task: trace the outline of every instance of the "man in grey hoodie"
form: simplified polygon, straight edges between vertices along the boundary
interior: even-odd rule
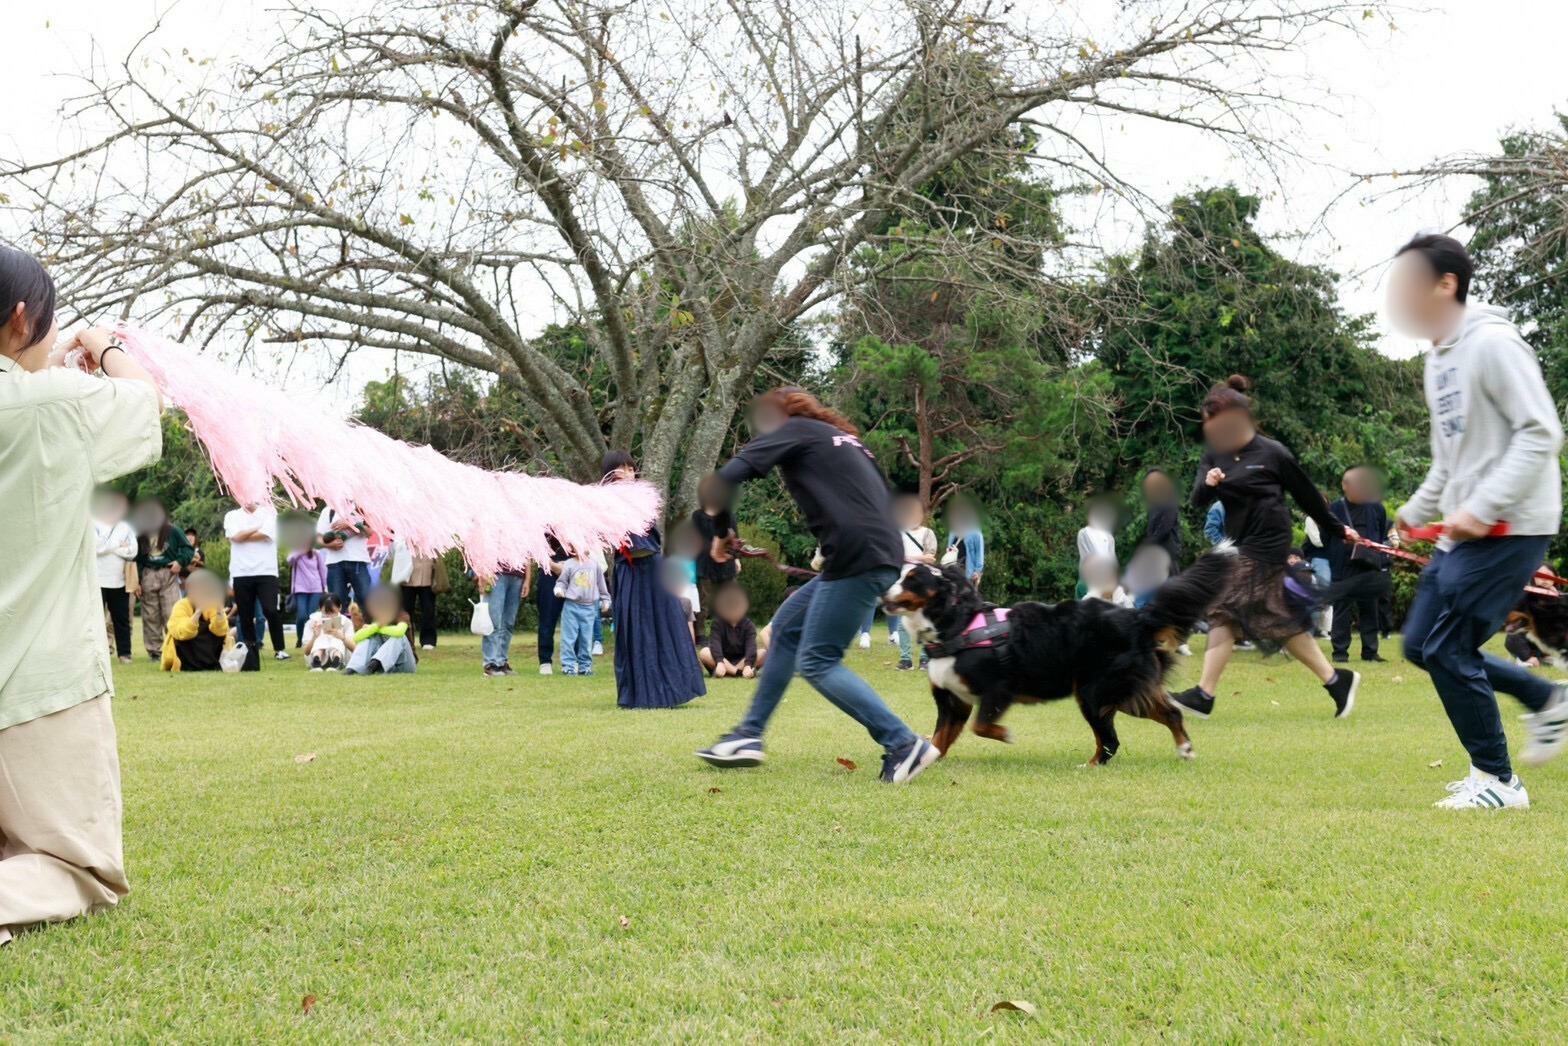
[[[1472,764],[1469,776],[1449,785],[1449,795],[1435,805],[1448,809],[1496,809],[1528,807],[1528,795],[1512,768],[1494,691],[1510,692],[1531,710],[1525,717],[1530,737],[1519,758],[1531,766],[1559,754],[1568,739],[1568,692],[1508,662],[1481,652],[1482,645],[1495,635],[1543,560],[1561,517],[1561,481],[1558,458],[1564,432],[1533,352],[1501,309],[1467,302],[1473,264],[1461,243],[1445,235],[1417,236],[1397,253],[1390,276],[1390,312],[1398,328],[1433,343],[1425,364],[1425,392],[1431,414],[1431,466],[1424,482],[1397,514],[1401,530],[1442,519],[1445,530],[1431,564],[1425,570],[1404,627],[1405,657],[1430,675]],[[1498,524],[1506,524],[1506,536],[1493,536]]]

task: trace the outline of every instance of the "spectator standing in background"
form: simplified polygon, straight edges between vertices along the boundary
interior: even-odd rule
[[[538,565],[539,577],[535,577],[535,564],[530,561],[523,576],[520,599],[527,599],[531,590],[534,594],[538,616],[537,643],[538,672],[542,675],[552,674],[552,664],[555,654],[555,641],[562,614],[562,601],[555,594],[555,578],[564,564],[572,558],[554,535],[546,533],[546,539],[550,549],[550,563]]]
[[[1331,559],[1335,598],[1331,620],[1332,654],[1334,662],[1348,662],[1353,619],[1360,626],[1362,660],[1374,662],[1385,660],[1379,655],[1379,601],[1392,587],[1388,554],[1362,546],[1336,542],[1327,549]],[[1376,474],[1364,467],[1349,469],[1342,478],[1343,496],[1330,505],[1332,515],[1372,542],[1388,545],[1390,525]]]
[[[695,560],[696,564],[698,599],[696,630],[698,643],[704,641],[707,634],[707,622],[711,618],[715,594],[722,587],[736,580],[740,570],[739,560],[727,553],[728,542],[738,536],[737,526],[731,511],[724,501],[726,494],[716,476],[704,477],[698,488],[699,507],[691,514],[691,523],[700,541]],[[714,551],[727,558],[714,559]]]
[[[531,563],[526,571],[503,567],[488,583],[486,595],[493,631],[482,639],[483,674],[487,677],[511,676],[516,674],[509,662],[509,653],[518,611],[522,600],[528,598],[533,572]],[[542,676],[551,674],[550,661],[541,661],[539,671]]]
[[[192,557],[186,571],[187,575],[198,569],[205,569],[206,566],[198,532],[195,528],[187,527],[183,532],[192,549]]]
[[[1142,485],[1142,494],[1146,505],[1147,525],[1144,542],[1164,549],[1168,558],[1169,574],[1179,573],[1184,547],[1180,521],[1179,500],[1175,485],[1169,474],[1158,468],[1151,468],[1145,475]]]
[[[372,587],[370,575],[369,527],[362,519],[340,514],[330,507],[322,510],[317,525],[317,533],[328,569],[327,587],[346,609],[352,599],[363,609]]]
[[[436,596],[449,588],[445,567],[439,559],[415,555],[400,539],[394,543],[392,579],[401,589],[404,613],[409,617],[411,625],[411,638],[416,631],[422,650],[434,650],[438,640]]]
[[[128,568],[134,564],[137,551],[136,537],[125,517],[128,507],[126,496],[116,491],[105,489],[95,494],[93,502],[93,524],[95,540],[95,565],[102,603],[109,616],[114,647],[120,663],[127,664],[132,662],[131,649],[130,595],[127,591]]]
[[[950,531],[943,560],[944,564],[955,563],[963,567],[966,576],[978,587],[985,568],[985,543],[978,512],[967,498],[955,497],[949,510],[948,518]]]
[[[297,549],[288,556],[291,595],[294,603],[296,634],[296,647],[303,646],[307,622],[320,608],[327,590],[326,580],[327,566],[323,552],[313,546]]]
[[[173,526],[161,501],[154,497],[139,502],[132,514],[133,529],[138,533],[138,560],[143,643],[148,656],[156,662],[162,660],[165,628],[174,607],[181,597],[181,583],[195,552],[181,530]]]
[[[240,506],[226,514],[224,521],[225,534],[230,543],[230,572],[242,641],[246,643],[247,651],[242,671],[259,671],[262,638],[257,627],[255,608],[259,605],[261,614],[271,638],[276,661],[285,661],[291,657],[285,648],[278,579],[277,510],[270,504],[252,502]]]
[[[554,585],[556,597],[561,601],[562,669],[564,675],[588,676],[593,674],[593,644],[594,622],[611,607],[610,593],[605,579],[604,562],[596,553],[584,552],[560,564]]]

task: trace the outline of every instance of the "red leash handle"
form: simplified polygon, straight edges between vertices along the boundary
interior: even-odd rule
[[[1447,530],[1446,524],[1440,522],[1421,527],[1406,527],[1403,532],[1413,539],[1434,542],[1442,538]],[[1506,521],[1499,521],[1487,532],[1486,537],[1503,537],[1509,535],[1512,526]]]
[[[1430,563],[1430,558],[1363,538],[1356,544],[1387,555],[1405,560],[1424,567]],[[1553,585],[1568,587],[1568,581],[1543,568],[1533,575],[1533,580]],[[1561,594],[1554,589],[1538,585],[1527,585],[1523,591],[1531,594],[1556,597]],[[1425,528],[1411,528],[1406,531],[1410,536],[1430,540],[1422,537],[1422,532],[1432,532],[1441,535],[1441,525]],[[1504,522],[1497,525],[1490,536],[1506,536],[1508,525]],[[1501,534],[1497,529],[1502,528]]]

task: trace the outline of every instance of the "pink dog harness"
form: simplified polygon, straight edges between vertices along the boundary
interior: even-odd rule
[[[967,628],[952,640],[927,645],[925,649],[928,656],[933,658],[954,656],[963,650],[1003,645],[1010,634],[1010,625],[1007,619],[1010,613],[1009,608],[989,607],[976,615]]]

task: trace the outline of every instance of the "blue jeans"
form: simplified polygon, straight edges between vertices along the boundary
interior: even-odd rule
[[[323,597],[323,593],[314,593],[298,592],[293,594],[296,607],[296,645],[302,643],[304,628],[311,615],[320,608]]]
[[[599,620],[598,606],[563,599],[561,603],[561,656],[563,673],[589,676],[593,670],[592,650],[595,623]]]
[[[760,739],[796,671],[828,700],[866,728],[870,735],[890,753],[913,743],[916,734],[898,718],[869,685],[842,663],[843,655],[865,621],[867,610],[872,609],[899,575],[896,569],[890,566],[835,580],[813,579],[790,596],[773,617],[770,648],[750,707],[737,731]]]
[[[1403,641],[1406,659],[1430,675],[1457,734],[1475,767],[1507,780],[1513,775],[1495,691],[1511,694],[1533,711],[1544,707],[1552,697],[1552,684],[1507,661],[1481,652],[1481,646],[1497,633],[1543,560],[1551,540],[1546,536],[1490,538],[1463,542],[1447,552],[1437,552],[1421,576],[1417,594],[1404,624]]]
[[[342,561],[328,565],[327,576],[327,589],[339,600],[342,611],[346,614],[350,599],[350,589],[352,589],[353,601],[357,602],[363,612],[366,607],[366,600],[371,589],[369,566],[365,561]]]
[[[488,667],[499,667],[509,663],[509,652],[521,597],[522,577],[502,574],[496,576],[487,600],[492,622],[492,632],[481,640],[483,664]],[[544,577],[543,582],[549,584],[549,579]]]
[[[888,619],[894,635],[898,642],[902,663],[913,663],[914,652],[912,635],[909,629],[900,616],[889,615]]]
[[[407,674],[416,672],[416,658],[408,638],[374,635],[357,645],[351,656],[345,671],[350,674],[372,674],[370,670],[373,661],[378,667],[380,672],[388,674]]]

